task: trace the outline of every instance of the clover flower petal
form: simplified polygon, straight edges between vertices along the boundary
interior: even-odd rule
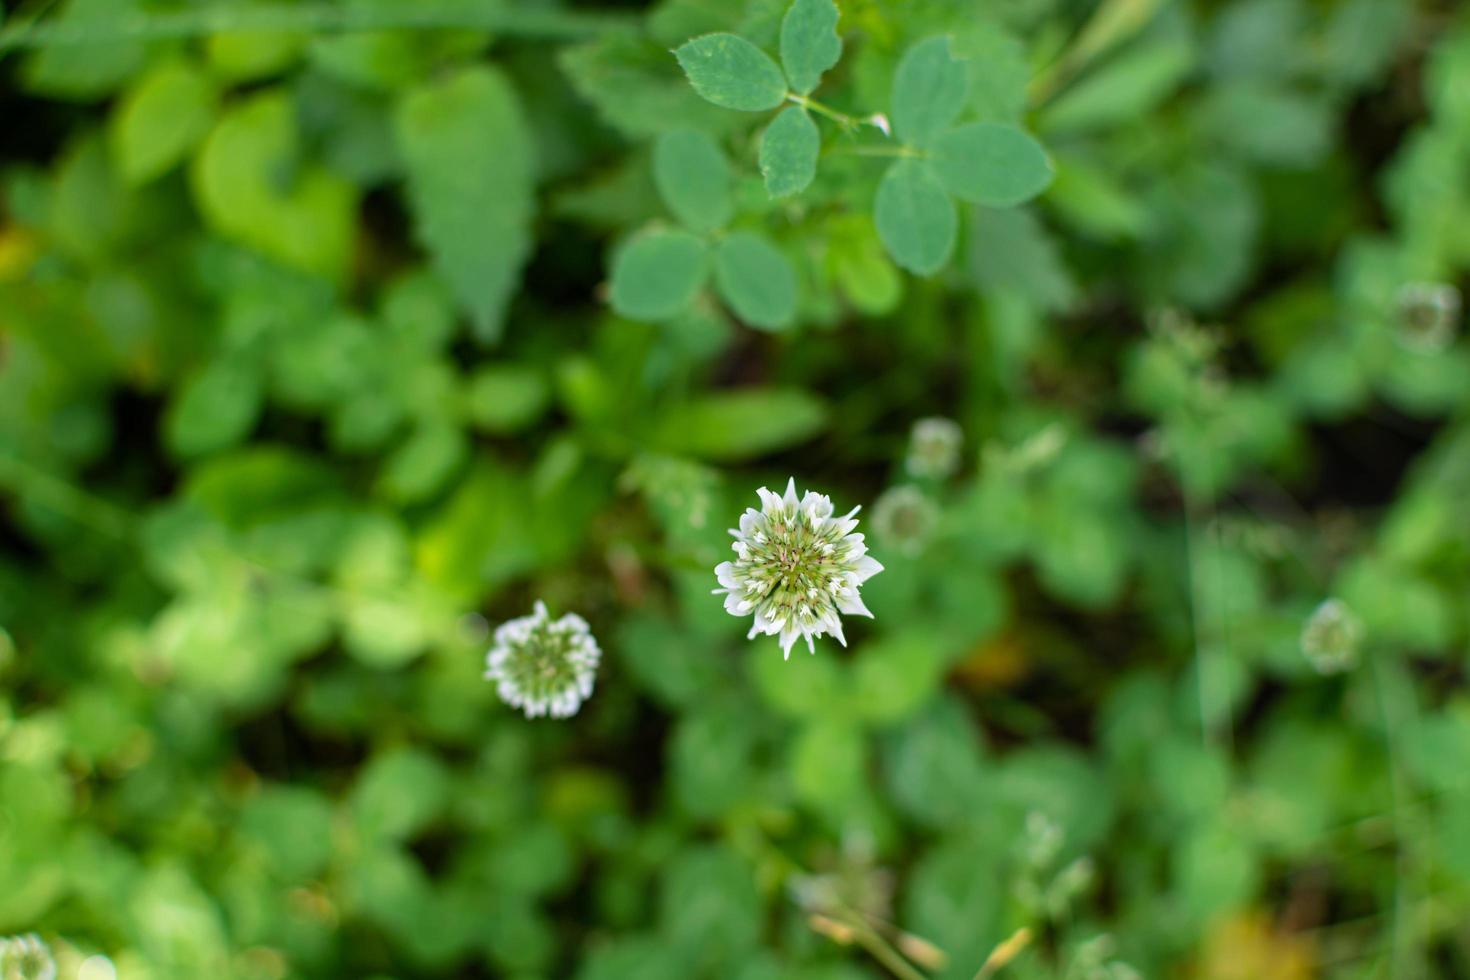
[[[953,475],[959,467],[961,450],[963,445],[963,433],[959,425],[951,419],[942,417],[930,417],[916,421],[912,429],[905,466],[909,473],[916,477],[928,479],[942,479]]]
[[[497,628],[487,658],[486,679],[495,682],[498,695],[507,704],[521,708],[528,718],[546,716],[564,718],[575,714],[584,700],[591,696],[601,651],[586,621],[574,612],[552,621],[544,602],[537,600],[531,615],[510,620]]]
[[[1362,622],[1344,601],[1330,597],[1318,606],[1304,624],[1300,638],[1301,650],[1316,671],[1322,674],[1340,673],[1351,668],[1358,662],[1364,631]]]
[[[55,980],[57,973],[57,965],[47,944],[34,933],[0,939],[0,980]]]
[[[722,562],[714,570],[727,612],[738,617],[753,616],[747,639],[762,635],[777,635],[787,659],[796,640],[803,638],[814,653],[814,639],[829,634],[846,646],[841,614],[873,617],[859,596],[859,586],[884,568],[868,554],[863,534],[855,533],[857,508],[837,518],[830,497],[810,490],[798,497],[793,477],[781,496],[762,486],[757,491],[761,509],[748,508],[731,531],[735,560]]]

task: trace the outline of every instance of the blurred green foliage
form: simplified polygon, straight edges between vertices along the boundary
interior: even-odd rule
[[[1470,284],[1470,15],[1456,3],[1401,0],[842,0],[836,25],[821,2],[666,0],[639,7],[502,0],[247,2],[39,0],[8,4],[0,44],[0,934],[39,932],[71,977],[172,978],[539,976],[846,980],[887,975],[1072,980],[1470,977],[1470,346],[1459,336],[1460,290]],[[864,529],[886,570],[864,588],[876,618],[785,662],[774,638],[750,642],[709,591],[739,511],[792,474],[847,509],[900,489]],[[489,630],[539,599],[586,616],[606,652],[594,696],[572,720],[530,722],[500,704],[482,675]],[[913,422],[953,417],[965,439],[958,473],[906,471]]]

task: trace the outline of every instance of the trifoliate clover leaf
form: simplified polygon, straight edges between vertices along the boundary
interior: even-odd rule
[[[674,52],[680,65],[697,93],[708,101],[726,108],[742,111],[762,111],[776,108],[785,100],[787,93],[786,80],[779,66],[767,55],[749,41],[731,33],[714,33],[690,40]]]

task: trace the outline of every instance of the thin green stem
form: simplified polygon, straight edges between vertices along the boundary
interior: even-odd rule
[[[1388,768],[1391,815],[1396,840],[1394,897],[1391,929],[1390,952],[1391,975],[1397,977],[1410,976],[1405,960],[1410,950],[1404,933],[1410,899],[1405,886],[1409,871],[1405,844],[1411,838],[1403,830],[1402,803],[1406,793],[1405,780],[1397,762],[1396,735],[1404,721],[1390,705],[1394,695],[1385,679],[1385,670],[1379,658],[1369,655],[1371,674],[1383,726],[1384,745]]]
[[[0,453],[0,486],[19,496],[25,496],[74,521],[111,537],[122,538],[128,536],[134,521],[133,515],[121,507],[85,491],[12,455]]]
[[[840,920],[852,929],[855,940],[900,980],[929,980],[926,976],[914,966],[859,915],[847,910]]]
[[[1057,59],[1036,75],[1028,89],[1029,100],[1034,107],[1042,105],[1097,57],[1131,37],[1147,24],[1162,5],[1161,0],[1105,0],[1096,9],[1070,46]]]
[[[609,31],[632,29],[637,21],[627,15],[495,5],[478,8],[404,4],[391,8],[331,7],[323,5],[291,6],[276,3],[247,7],[212,7],[172,11],[152,11],[113,17],[53,19],[40,23],[30,20],[0,30],[0,53],[17,49],[192,37],[228,33],[270,31],[319,33],[415,29],[477,29],[515,36],[553,39],[593,37]]]
[[[865,124],[874,126],[878,128],[876,123],[844,113],[809,97],[788,91],[787,101],[832,120],[846,129],[855,129]]]
[[[892,146],[836,146],[830,152],[836,154],[842,154],[860,156],[894,158],[922,158],[927,155],[915,148],[904,145]]]

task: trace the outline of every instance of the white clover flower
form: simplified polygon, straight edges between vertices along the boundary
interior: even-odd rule
[[[921,491],[912,485],[901,485],[886,490],[874,504],[872,518],[873,529],[881,542],[895,548],[911,557],[919,553],[933,532],[939,516],[937,506]]]
[[[906,462],[907,471],[916,477],[940,479],[950,476],[958,469],[963,441],[963,433],[959,425],[950,418],[930,417],[916,421],[912,429]]]
[[[1357,663],[1364,630],[1361,621],[1342,599],[1330,598],[1321,603],[1304,624],[1300,638],[1301,651],[1320,674],[1338,673],[1349,669]]]
[[[1412,282],[1403,286],[1398,293],[1399,340],[1406,346],[1424,353],[1434,353],[1444,350],[1453,342],[1458,329],[1462,302],[1459,290],[1452,284],[1433,282]]]
[[[494,681],[500,698],[509,705],[522,708],[528,719],[548,715],[554,718],[564,718],[575,714],[583,701],[591,696],[596,670],[600,661],[600,649],[585,620],[572,612],[552,622],[544,602],[537,600],[532,615],[509,620],[497,628],[487,658],[486,679]]]
[[[57,966],[49,948],[35,933],[22,935],[0,940],[0,980],[56,980]]]
[[[738,617],[755,615],[748,639],[761,634],[778,635],[786,658],[799,635],[814,653],[814,638],[829,633],[846,646],[839,614],[872,616],[858,594],[861,583],[884,569],[868,554],[862,533],[855,533],[857,507],[843,517],[834,517],[829,497],[809,491],[799,501],[792,477],[782,498],[763,487],[757,490],[763,509],[748,508],[732,533],[737,560],[720,563],[714,570],[721,587],[712,592],[725,595],[725,610]]]

